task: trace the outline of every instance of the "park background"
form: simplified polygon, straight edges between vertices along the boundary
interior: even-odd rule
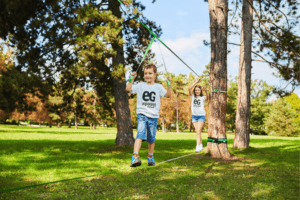
[[[71,65],[63,66],[61,76],[55,74],[54,83],[48,85],[57,89],[43,98],[43,90],[33,93],[27,92],[25,100],[14,104],[19,94],[32,84],[37,87],[35,83],[23,78],[23,74],[13,70],[20,62],[16,60],[17,48],[7,45],[19,43],[13,37],[9,37],[1,43],[1,91],[6,91],[5,83],[11,83],[13,93],[1,93],[1,104],[5,98],[11,107],[1,106],[0,115],[0,199],[159,199],[299,199],[299,146],[300,118],[299,87],[295,88],[291,94],[283,97],[273,94],[274,87],[284,88],[288,84],[275,69],[263,62],[252,62],[250,136],[250,146],[242,150],[233,148],[238,85],[237,81],[238,71],[239,47],[228,45],[228,71],[226,121],[228,149],[233,158],[227,160],[214,158],[203,150],[200,154],[194,154],[196,135],[191,125],[190,99],[187,88],[196,78],[176,57],[156,41],[152,46],[150,54],[156,56],[146,60],[158,64],[160,75],[158,81],[166,87],[165,79],[167,75],[172,76],[172,99],[162,99],[155,153],[156,166],[152,168],[146,167],[147,144],[143,142],[141,152],[142,168],[129,168],[132,146],[116,145],[118,132],[113,94],[101,89],[111,89],[109,84],[100,83],[100,88],[85,84],[78,84],[74,91],[68,88],[68,82],[72,83],[77,78],[82,81],[81,77],[72,78],[68,72],[72,72],[74,76],[80,67]],[[142,15],[162,27],[161,39],[202,77],[202,85],[207,86],[209,81],[210,49],[203,40],[210,41],[208,3],[201,1],[163,1],[158,0],[154,4],[150,1],[141,1],[146,7]],[[38,51],[30,46],[35,41],[28,39],[18,41],[28,47],[30,51],[21,45],[18,49],[30,54],[25,62],[45,69],[49,66],[60,67],[51,56],[38,60]],[[129,97],[130,114],[134,137],[136,136],[136,95],[125,94]],[[134,43],[144,47],[135,47],[139,52],[139,58],[131,60],[135,68],[150,40],[146,42]],[[124,80],[128,80],[132,65],[127,62],[126,70],[116,71],[116,78],[120,74],[126,75]],[[204,148],[208,145],[207,123],[202,134]],[[240,39],[239,35],[229,35],[228,42],[239,43]],[[74,46],[58,45],[60,49],[74,51]],[[100,64],[105,63],[108,67],[112,62],[110,58],[106,60],[98,60]],[[50,33],[50,38],[57,39],[46,26],[42,27]],[[165,73],[162,58],[163,57],[169,74]],[[32,28],[39,27],[38,22],[33,20]],[[43,38],[37,37],[37,42],[44,43]],[[176,160],[166,161],[182,156],[187,156]],[[230,4],[229,9],[234,10],[234,4]],[[292,91],[292,86],[288,85],[287,90]],[[52,51],[56,52],[57,46],[54,45]],[[17,21],[21,21],[19,16],[15,14]],[[237,18],[236,24],[240,24],[241,20]],[[206,113],[210,112],[206,103]],[[97,46],[93,46],[95,51],[99,50]],[[296,25],[296,34],[300,33]],[[130,44],[129,38],[123,38]],[[75,1],[57,1],[61,2],[77,2]],[[241,1],[238,8],[241,12]],[[66,101],[67,96],[73,97]],[[151,28],[156,29],[152,23]],[[127,45],[125,51],[130,49]],[[79,70],[80,74],[86,75]]]

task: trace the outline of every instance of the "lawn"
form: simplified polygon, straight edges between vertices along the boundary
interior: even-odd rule
[[[299,169],[300,149],[300,138],[251,136],[250,148],[242,151],[232,149],[234,135],[228,133],[228,144],[230,152],[238,158],[231,161],[226,161],[211,158],[203,152],[160,164],[154,167],[147,167],[147,143],[143,142],[140,154],[143,166],[135,168],[129,168],[133,147],[113,147],[116,135],[116,129],[100,127],[95,130],[89,130],[89,127],[81,127],[77,130],[65,128],[50,128],[6,126],[1,125],[0,130],[0,188],[2,192],[8,189],[35,186],[0,194],[0,199],[121,199],[300,199],[300,173]],[[195,148],[196,135],[188,133],[164,133],[158,132],[154,156],[156,163],[181,156],[193,153]],[[207,134],[203,132],[203,143],[206,147],[207,139]]]

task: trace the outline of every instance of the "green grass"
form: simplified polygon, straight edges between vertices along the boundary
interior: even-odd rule
[[[147,143],[143,142],[140,154],[143,166],[135,168],[129,168],[133,147],[114,147],[116,128],[99,128],[90,131],[88,127],[81,127],[77,130],[65,128],[46,128],[7,126],[0,126],[0,190],[36,185],[45,183],[48,187],[39,186],[0,194],[0,199],[150,199],[299,199],[299,181],[300,175],[299,170],[300,142],[299,138],[256,136],[251,136],[250,148],[241,151],[232,149],[234,135],[228,133],[229,151],[238,158],[229,162],[218,159],[212,159],[203,152],[182,158],[153,167],[148,167],[146,158],[147,154]],[[196,138],[196,134],[180,133],[164,133],[158,132],[155,150],[155,159],[156,163],[173,158],[189,154],[194,152]],[[64,180],[95,175],[91,177],[50,184],[48,182]],[[206,147],[207,134],[203,133],[203,143]]]

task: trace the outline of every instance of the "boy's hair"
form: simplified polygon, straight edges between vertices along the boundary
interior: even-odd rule
[[[152,68],[154,73],[157,73],[157,68],[154,64],[150,63],[151,64],[146,64],[144,67],[144,69],[148,69]]]
[[[196,96],[195,92],[196,88],[200,88],[201,91],[199,96],[202,97],[203,95],[202,91],[202,87],[200,85],[197,85],[194,87],[194,91],[193,91],[195,98]]]

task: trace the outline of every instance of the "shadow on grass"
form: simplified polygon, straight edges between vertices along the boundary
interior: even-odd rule
[[[163,164],[152,168],[139,168],[122,171],[120,167],[129,167],[133,147],[114,147],[114,139],[94,141],[65,141],[43,140],[0,140],[0,156],[5,159],[0,164],[0,189],[20,187],[22,186],[43,183],[37,179],[37,176],[47,175],[47,171],[56,170],[56,177],[66,177],[61,174],[69,174],[73,177],[77,177],[92,173],[100,174],[101,178],[94,178],[90,180],[79,180],[67,182],[60,185],[68,191],[76,188],[76,195],[72,193],[52,192],[33,188],[28,190],[28,200],[38,194],[49,194],[53,197],[62,198],[66,195],[70,198],[75,197],[85,199],[108,198],[139,198],[135,195],[145,195],[141,198],[170,199],[214,199],[219,198],[224,199],[244,199],[249,198],[282,199],[299,197],[298,179],[299,175],[299,154],[298,141],[289,141],[281,146],[282,141],[271,140],[267,142],[273,142],[273,146],[257,148],[251,147],[242,151],[232,150],[230,151],[241,159],[231,161],[224,161],[212,159],[205,156],[194,155]],[[157,140],[155,150],[155,158],[157,163],[166,160],[194,152],[195,140]],[[146,165],[147,143],[143,142],[140,154],[142,158],[143,165]],[[253,139],[251,144],[260,144],[267,143],[266,140]],[[22,199],[24,192],[20,191],[11,193]],[[28,179],[30,170],[34,170],[32,180]],[[4,193],[5,197],[10,197],[9,193]],[[204,146],[206,146],[206,140],[203,140]],[[227,140],[232,144],[233,140]]]

